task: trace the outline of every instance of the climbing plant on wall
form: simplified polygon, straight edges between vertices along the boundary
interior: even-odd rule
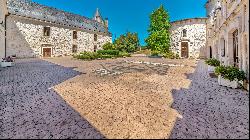
[[[148,38],[145,41],[151,50],[156,51],[163,53],[169,52],[170,46],[170,31],[169,31],[171,27],[169,14],[168,13],[163,6],[162,4],[159,8],[152,12],[152,13],[150,16],[150,25],[148,30],[149,34]]]

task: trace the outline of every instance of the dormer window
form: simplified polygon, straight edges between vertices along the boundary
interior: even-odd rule
[[[44,27],[44,36],[50,36],[50,27]]]
[[[183,37],[187,37],[187,30],[185,28],[182,32]]]

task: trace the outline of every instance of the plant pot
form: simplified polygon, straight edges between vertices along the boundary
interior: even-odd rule
[[[245,88],[248,92],[249,90],[249,84],[248,80],[244,80],[243,83],[244,90]]]
[[[224,78],[220,75],[218,77],[218,81],[219,85],[233,88],[234,89],[238,88],[239,86],[239,81],[236,79],[232,81],[229,80]]]
[[[218,76],[214,73],[209,73],[209,76],[212,78],[218,78]]]
[[[1,62],[1,67],[10,67],[14,65],[14,63],[12,62]]]
[[[213,66],[208,65],[208,73],[214,73],[215,71],[215,67]]]

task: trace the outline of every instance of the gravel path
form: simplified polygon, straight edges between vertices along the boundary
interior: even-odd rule
[[[216,79],[209,78],[206,72],[206,66],[201,62],[197,65],[196,61],[190,60],[169,60],[156,58],[136,57],[104,60],[86,61],[81,61],[65,57],[67,58],[56,58],[44,60],[32,59],[17,60],[16,66],[9,68],[1,69],[0,74],[0,138],[91,138],[95,139],[106,138],[249,138],[249,95],[245,91],[226,88],[217,85]],[[157,65],[161,63],[163,64],[186,65],[183,67],[170,67],[167,65]],[[126,63],[132,61],[137,63]],[[148,66],[149,62],[153,62]]]
[[[30,59],[26,60],[19,60],[14,67],[2,69],[0,73],[0,138],[37,138],[65,139],[68,138],[102,138],[105,137],[96,130],[83,118],[60,97],[51,87],[71,78],[81,74],[81,73],[68,68],[53,64],[45,61],[34,59]]]
[[[187,74],[187,76],[192,82],[191,87],[178,90],[173,90],[174,103],[173,103],[172,107],[178,111],[183,117],[182,119],[178,119],[173,130],[172,134],[170,138],[182,138],[217,139],[249,139],[249,95],[247,92],[240,89],[233,89],[219,86],[216,78],[210,78],[206,71],[207,69],[203,62],[199,62],[199,63],[194,74]]]

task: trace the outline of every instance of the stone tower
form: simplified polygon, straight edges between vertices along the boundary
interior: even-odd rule
[[[4,56],[5,58],[5,20],[6,22],[5,18],[8,12],[7,11],[7,0],[1,0],[0,3],[0,59],[1,61]]]

